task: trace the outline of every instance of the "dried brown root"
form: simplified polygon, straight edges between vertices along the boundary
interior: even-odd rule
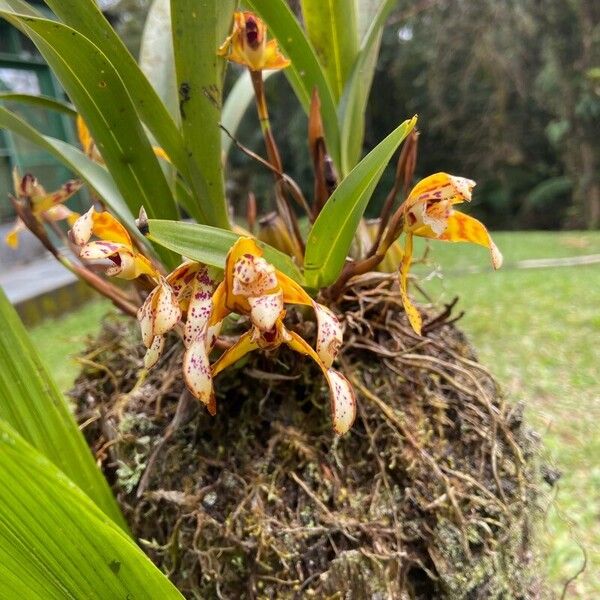
[[[359,416],[351,432],[338,440],[331,431],[326,386],[315,367],[283,349],[271,357],[255,354],[217,378],[218,414],[213,419],[201,408],[181,416],[181,348],[175,338],[162,364],[139,383],[143,350],[127,321],[109,322],[95,346],[103,349],[88,363],[74,391],[80,421],[87,423],[84,433],[100,459],[136,536],[147,553],[189,598],[299,598],[498,599],[543,597],[532,538],[537,524],[537,438],[523,423],[518,411],[505,402],[489,372],[478,363],[468,342],[452,323],[452,311],[427,313],[427,322],[436,324],[423,339],[412,335],[389,279],[367,277],[356,280],[337,306],[346,319],[345,348],[338,365],[355,384],[359,399]],[[315,325],[302,322],[298,315],[298,325],[309,338]],[[125,394],[128,403],[114,411]]]

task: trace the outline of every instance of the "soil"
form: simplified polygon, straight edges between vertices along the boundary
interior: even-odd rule
[[[135,321],[111,318],[86,352],[83,371],[72,394],[84,432],[114,490],[134,534],[145,551],[188,598],[225,598],[470,599],[532,599],[545,597],[534,539],[540,521],[538,439],[523,421],[522,406],[507,403],[489,372],[478,362],[471,346],[452,321],[451,307],[441,312],[424,309],[426,335],[419,339],[411,331],[388,279],[366,277],[348,291],[336,309],[345,316],[345,347],[337,366],[352,380],[358,396],[358,417],[351,431],[340,439],[332,432],[326,386],[318,367],[282,348],[269,356],[257,352],[216,378],[218,414],[214,418],[185,391],[181,373],[182,345],[174,335],[158,367],[147,374],[142,367],[143,350]],[[315,327],[306,314],[291,311],[288,316],[294,327],[310,340]]]

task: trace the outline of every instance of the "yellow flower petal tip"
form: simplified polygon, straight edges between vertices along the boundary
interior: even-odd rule
[[[230,35],[219,49],[218,54],[232,61],[245,66],[254,71],[260,71],[266,69],[275,70],[289,67],[290,61],[281,54],[276,40],[267,41],[267,29],[265,24],[261,19],[251,12],[236,12],[234,15],[233,28]]]
[[[408,297],[407,283],[409,270],[412,259],[412,235],[449,242],[467,242],[481,245],[489,249],[493,266],[496,270],[501,267],[503,260],[502,254],[493,241],[485,226],[475,218],[454,209],[454,204],[471,201],[473,188],[476,184],[473,180],[444,173],[437,173],[427,177],[416,184],[402,205],[404,217],[404,232],[406,236],[404,255],[400,269],[400,288],[402,301],[411,325],[417,334],[421,334],[422,318]]]

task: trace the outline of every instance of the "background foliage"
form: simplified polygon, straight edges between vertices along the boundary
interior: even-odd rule
[[[463,0],[427,0],[419,2],[399,0],[383,37],[381,54],[367,113],[366,150],[374,146],[401,120],[418,112],[421,133],[418,171],[422,175],[442,169],[467,175],[479,181],[473,211],[495,228],[600,228],[600,143],[597,132],[600,115],[600,4],[585,0],[485,0],[470,2]],[[302,182],[309,182],[310,167],[306,152],[306,120],[283,76],[277,75],[268,82],[274,126],[288,172]],[[268,203],[267,189],[270,175],[239,153],[233,151],[230,192],[242,202],[249,188],[259,189],[259,202]],[[148,2],[144,0],[122,0],[113,7],[117,28],[135,53],[139,42],[139,33]],[[262,152],[262,140],[256,119],[250,113],[238,136],[248,145]],[[234,81],[238,73],[231,69],[230,82]]]

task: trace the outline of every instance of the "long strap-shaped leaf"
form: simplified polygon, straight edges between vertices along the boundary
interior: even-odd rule
[[[174,52],[179,94],[180,114],[186,152],[199,164],[207,185],[207,197],[202,199],[213,209],[215,218],[210,224],[224,228],[229,227],[225,196],[221,149],[220,113],[221,109],[224,60],[216,54],[230,27],[234,4],[234,0],[171,0],[171,14]]]
[[[361,161],[340,184],[326,203],[312,227],[307,240],[304,270],[307,287],[318,288],[332,284],[341,272],[358,225],[373,192],[395,150],[416,124],[416,117],[403,123],[390,134]]]
[[[357,0],[301,0],[302,12],[306,29],[310,40],[325,71],[336,101],[339,101],[359,48],[359,43],[357,27]]]
[[[202,222],[225,227],[229,225],[223,222],[222,216],[214,212],[211,205],[207,200],[209,189],[206,179],[195,157],[186,155],[181,135],[174,120],[154,89],[122,42],[100,11],[95,0],[45,0],[46,4],[67,24],[83,34],[99,48],[116,68],[126,85],[134,104],[142,119],[158,143],[165,151],[176,168],[188,182],[194,192],[196,203],[191,207],[193,211],[192,216]]]
[[[362,42],[361,48],[346,84],[339,108],[339,116],[341,136],[343,172],[347,172],[357,164],[361,154],[364,135],[366,107],[377,62],[380,42],[386,19],[396,3],[396,0],[383,0],[378,8]]]
[[[129,96],[120,77],[104,54],[85,37],[69,27],[49,20],[23,16],[2,10],[0,14],[27,34],[36,45],[55,73],[85,119],[113,177],[131,211],[135,214],[143,204],[149,215],[157,217],[177,218],[178,214],[174,198]],[[161,257],[168,266],[175,266],[175,257],[162,250]]]
[[[340,133],[337,117],[335,100],[323,69],[310,42],[293,14],[284,0],[247,0],[246,3],[266,21],[273,36],[277,38],[278,42],[292,62],[291,66],[285,69],[285,73],[305,111],[309,113],[312,90],[317,87],[321,103],[321,108],[328,149],[337,167],[341,170]]]
[[[71,414],[65,399],[48,373],[32,345],[19,318],[0,287],[0,396],[0,419],[5,420],[36,448],[70,477],[112,519],[121,526],[125,526],[124,521],[105,479],[95,464],[89,449]],[[0,478],[0,488],[6,487],[7,483]]]
[[[65,114],[72,117],[75,117],[77,113],[74,107],[70,104],[48,96],[9,92],[0,92],[0,101],[6,101],[17,102],[51,110]]]
[[[190,223],[159,220],[149,220],[150,239],[188,258],[219,268],[224,268],[227,253],[240,236],[231,231]],[[289,256],[262,242],[257,242],[264,252],[265,258],[281,271],[299,283],[303,285],[303,276]]]
[[[128,229],[132,233],[142,239],[135,224],[134,218],[120,192],[111,176],[105,168],[89,159],[83,152],[61,140],[41,134],[15,114],[0,106],[0,128],[5,128],[37,145],[47,151],[89,184],[98,194],[114,214]]]
[[[28,443],[4,421],[0,421],[0,543],[0,597],[8,599],[48,600],[135,599],[155,598],[163,600],[184,598],[124,532],[115,526],[66,475]]]

